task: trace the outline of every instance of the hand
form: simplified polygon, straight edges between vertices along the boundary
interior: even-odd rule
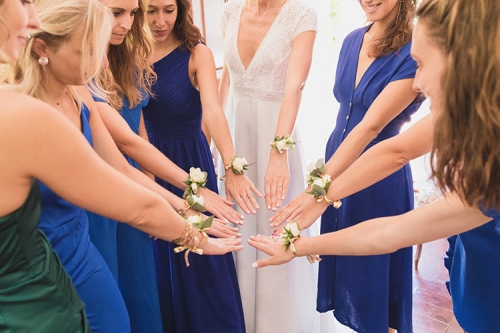
[[[292,200],[272,216],[269,220],[271,229],[279,226],[285,222],[290,222],[297,218],[306,209],[313,203],[316,203],[312,195],[308,194],[309,188],[308,188],[299,195]]]
[[[218,218],[223,220],[227,220],[232,223],[237,224],[243,224],[244,216],[240,214],[230,207],[234,204],[228,200],[223,198],[214,192],[206,188],[199,188],[198,191],[199,195],[203,196],[205,203],[204,205],[207,210],[213,214]]]
[[[251,236],[248,243],[255,248],[266,253],[270,257],[263,259],[257,261],[253,263],[252,267],[260,268],[271,265],[279,265],[290,261],[295,257],[290,250],[286,250],[284,244],[270,237],[264,236]]]
[[[200,247],[203,251],[203,255],[221,255],[225,254],[229,252],[236,251],[243,249],[243,245],[241,245],[241,239],[232,237],[228,238],[209,238],[202,244],[201,243]]]
[[[226,197],[230,200],[234,199],[238,205],[245,213],[250,214],[248,213],[256,214],[256,211],[259,207],[252,193],[252,192],[259,197],[262,197],[262,195],[257,189],[251,181],[244,175],[238,175],[234,174],[231,170],[227,170],[225,180]]]
[[[265,186],[265,196],[267,209],[275,211],[280,206],[281,202],[285,199],[288,189],[290,178],[290,173],[288,165],[288,160],[286,152],[282,154],[272,150],[270,159],[264,180]]]
[[[212,226],[207,230],[206,231],[207,234],[213,236],[220,238],[225,238],[234,237],[238,238],[242,235],[239,233],[237,228],[229,226],[226,221],[221,220],[217,219],[213,219]]]

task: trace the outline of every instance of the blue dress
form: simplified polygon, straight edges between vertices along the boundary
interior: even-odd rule
[[[190,266],[186,267],[183,255],[172,252],[175,245],[158,239],[155,243],[155,259],[157,271],[160,305],[165,332],[189,333],[193,332],[213,333],[231,333],[244,332],[245,328],[240,295],[232,253],[221,256],[190,255]],[[208,173],[207,187],[213,191],[217,190],[215,171],[210,150],[201,128],[202,111],[199,91],[194,88],[188,76],[188,65],[191,54],[178,48],[154,64],[154,69],[159,77],[152,88],[154,96],[143,110],[146,128],[151,143],[182,169],[188,172],[190,167],[199,167]],[[157,178],[157,182],[173,193],[181,197],[184,192]]]
[[[481,209],[484,215],[491,217],[493,220],[477,228],[450,238],[450,248],[447,253],[448,257],[445,261],[445,266],[449,269],[450,279],[448,286],[452,299],[453,311],[461,327],[469,333],[500,332],[500,233],[494,229],[500,224],[500,211],[493,209]]]
[[[116,282],[103,258],[89,238],[89,222],[85,210],[66,201],[57,195],[44,184],[40,183],[42,194],[42,210],[39,224],[39,228],[45,233],[55,251],[59,255],[61,262],[72,280],[80,297],[85,304],[85,309],[91,328],[92,332],[113,333],[111,332],[121,333],[130,331],[129,319],[125,305]],[[81,114],[81,126],[83,134],[92,146],[92,138],[88,120],[90,115],[87,107],[83,104]]]
[[[412,248],[405,248],[388,255],[366,256],[324,256],[319,266],[317,310],[323,312],[334,310],[334,314],[338,321],[360,333],[387,333],[388,326],[397,329],[398,333],[412,333]],[[410,56],[410,42],[403,46],[399,52],[376,58],[365,72],[356,89],[354,89],[357,66],[357,59],[360,51],[364,35],[370,26],[352,31],[345,39],[340,53],[334,88],[334,94],[340,106],[335,128],[327,143],[325,159],[328,160],[355,126],[360,122],[375,99],[390,82],[415,77],[416,65]],[[343,229],[372,218],[402,214],[413,209],[413,191],[411,170],[409,164],[388,177],[364,190],[343,199],[341,209],[328,208],[322,216],[321,227],[321,234]],[[398,134],[402,126],[419,107],[423,100],[417,99],[387,125],[367,147],[367,149],[381,141]]]
[[[102,216],[87,211],[90,222],[90,232],[91,240],[102,254],[107,263],[112,267],[129,314],[132,333],[139,333],[162,332],[162,326],[156,279],[153,249],[153,240],[145,233],[124,223],[120,223]],[[141,112],[142,108],[149,102],[149,96],[145,96],[141,103],[130,109],[127,97],[123,99],[123,107],[119,112],[134,132],[138,134]],[[128,162],[134,167],[139,169],[138,164],[129,157],[124,155]],[[98,102],[107,102],[101,99],[94,98]]]

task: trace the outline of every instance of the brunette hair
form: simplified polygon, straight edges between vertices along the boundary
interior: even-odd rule
[[[108,101],[116,110],[120,110],[123,105],[123,98],[126,97],[129,103],[130,107],[134,107],[144,99],[144,94],[151,94],[150,88],[156,77],[156,75],[150,66],[149,61],[152,51],[150,37],[145,29],[146,16],[147,5],[146,0],[138,0],[138,8],[130,31],[126,34],[125,39],[120,45],[109,45],[108,56],[109,64],[109,68],[102,71],[98,81],[99,86],[110,92]]]
[[[194,24],[192,13],[191,5],[189,0],[176,0],[178,14],[174,25],[173,32],[175,37],[181,44],[184,47],[190,51],[193,51],[197,43],[200,42],[204,43],[205,42],[200,31]]]
[[[411,40],[415,12],[417,4],[417,0],[399,0],[397,5],[398,7],[398,13],[393,22],[386,27],[382,34],[374,39],[370,48],[369,51],[370,56],[377,57],[387,55],[398,51],[403,46]]]
[[[458,193],[462,200],[470,205],[477,205],[483,202],[484,206],[500,208],[500,36],[500,2],[496,0],[429,0],[424,2],[418,10],[419,24],[423,24],[428,32],[428,38],[446,54],[447,62],[441,80],[443,109],[437,117],[435,125],[434,142],[432,150],[432,174],[437,180],[437,184],[442,191],[448,190]]]

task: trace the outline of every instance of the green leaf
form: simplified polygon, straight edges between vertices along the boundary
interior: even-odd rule
[[[312,191],[315,192],[315,197],[322,196],[326,195],[326,194],[325,190],[321,187],[315,184],[313,184],[312,187]]]
[[[205,230],[211,227],[214,218],[212,215],[205,220],[201,222],[197,223],[194,223],[193,226],[197,229],[201,230]]]
[[[191,208],[197,211],[201,212],[205,212],[206,210],[204,206],[197,202],[197,203],[191,205]]]

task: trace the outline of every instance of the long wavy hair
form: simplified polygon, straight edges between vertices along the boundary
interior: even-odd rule
[[[1,36],[5,35],[6,39],[4,40],[0,40],[0,63],[6,63],[12,60],[7,56],[6,56],[4,51],[3,50],[3,44],[10,35],[10,31],[7,25],[1,16],[0,17],[0,36]],[[0,0],[0,9],[2,8],[4,4],[4,0]]]
[[[443,109],[437,117],[435,125],[434,142],[432,150],[432,175],[436,178],[439,188],[443,191],[452,191],[458,193],[462,200],[470,205],[477,205],[483,201],[486,207],[500,208],[500,27],[500,2],[496,0],[426,0],[418,10],[419,24],[425,25],[429,35],[429,40],[441,49],[447,56],[447,62],[441,80]]]
[[[190,51],[193,51],[195,46],[199,42],[206,43],[200,31],[194,24],[192,13],[191,5],[189,0],[176,0],[178,11],[176,21],[174,25],[173,32],[175,37],[181,44],[184,47]]]
[[[126,97],[131,108],[137,105],[144,99],[144,93],[151,94],[151,85],[157,77],[149,63],[152,52],[151,39],[150,34],[147,28],[146,20],[147,0],[138,0],[138,9],[135,15],[131,30],[126,34],[125,39],[120,45],[109,45],[108,56],[109,64],[109,68],[102,71],[98,79],[98,83],[101,87],[110,92],[108,101],[116,110],[120,110],[123,106],[123,98]]]
[[[400,48],[411,40],[413,27],[413,22],[417,5],[417,0],[399,0],[397,5],[398,7],[398,12],[396,17],[393,22],[386,27],[380,36],[375,37],[368,52],[371,57],[378,57],[390,54],[398,51]]]
[[[108,8],[96,0],[37,0],[34,4],[40,23],[40,30],[30,31],[31,37],[20,51],[18,60],[14,69],[15,74],[3,72],[0,80],[11,83],[6,88],[27,94],[44,101],[50,103],[50,99],[45,84],[47,77],[47,68],[38,63],[39,56],[33,48],[35,39],[42,39],[50,49],[55,50],[70,39],[76,30],[83,27],[82,45],[81,47],[82,55],[80,72],[84,81],[92,86],[92,79],[101,71],[102,61],[107,50],[107,44],[111,35],[112,15]],[[69,93],[80,106],[80,100],[74,87],[69,87]],[[104,92],[93,86],[93,89],[101,96],[106,96]]]

